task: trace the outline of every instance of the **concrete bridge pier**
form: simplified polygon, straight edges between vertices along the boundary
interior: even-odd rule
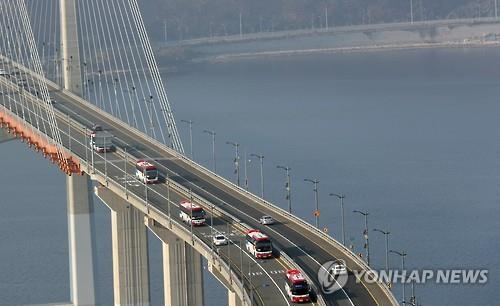
[[[94,209],[91,189],[91,182],[88,175],[73,175],[67,177],[67,201],[69,252],[70,283],[71,299],[74,306],[95,306],[95,267],[94,263],[95,255],[95,229],[93,221],[93,211]]]
[[[193,247],[175,235],[166,228],[154,222],[154,220],[147,218],[145,222],[151,231],[162,241],[163,247],[164,293],[165,301],[165,305],[170,306],[203,306],[204,302],[203,293],[203,278],[202,255],[196,251]]]
[[[148,306],[150,301],[149,282],[148,245],[147,238],[147,228],[144,223],[144,214],[133,206],[124,202],[121,198],[105,187],[96,187],[96,194],[111,210],[112,243],[113,267],[114,297],[114,306]]]

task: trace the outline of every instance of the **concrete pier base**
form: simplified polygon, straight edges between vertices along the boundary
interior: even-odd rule
[[[129,205],[111,191],[103,187],[100,187],[95,189],[97,195],[111,210],[113,268],[114,296],[115,306],[148,306],[150,297],[149,290],[149,277],[148,254],[147,229],[144,223],[144,214],[131,205]]]
[[[150,229],[163,243],[163,260],[165,300],[165,305],[172,306],[203,306],[203,277],[202,256],[187,243],[172,233],[166,228],[156,223],[150,219],[146,219],[146,223]]]
[[[2,143],[7,142],[16,138],[13,134],[8,133],[7,130],[3,129],[0,129],[0,143]]]
[[[95,306],[95,268],[94,264],[95,256],[95,243],[94,239],[95,235],[95,231],[93,221],[93,205],[90,179],[88,175],[81,176],[77,175],[67,176],[67,198],[68,220],[69,255],[71,302],[76,306]]]

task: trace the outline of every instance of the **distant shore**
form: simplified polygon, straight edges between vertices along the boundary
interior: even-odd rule
[[[346,53],[371,52],[377,52],[399,50],[427,49],[432,48],[464,48],[494,46],[500,46],[500,41],[491,41],[468,40],[461,42],[452,41],[446,42],[416,43],[387,44],[363,46],[345,47],[323,48],[302,49],[290,50],[268,51],[238,53],[226,54],[194,59],[193,62],[202,62],[219,63],[239,60],[252,59],[264,57],[279,57],[303,55],[323,54]]]

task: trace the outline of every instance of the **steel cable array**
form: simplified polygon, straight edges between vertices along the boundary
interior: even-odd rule
[[[131,0],[87,0],[76,2],[77,9],[81,62],[83,80],[84,98],[95,105],[137,129],[183,153],[183,148],[170,104],[144,24],[137,1]],[[28,0],[29,10],[33,23],[37,25],[37,39],[44,66],[54,82],[61,85],[60,74],[60,35],[57,30],[59,23],[57,16],[59,0]],[[53,66],[47,58],[56,58]]]

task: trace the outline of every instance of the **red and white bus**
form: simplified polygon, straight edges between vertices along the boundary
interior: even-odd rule
[[[182,201],[179,206],[180,210],[179,216],[183,222],[185,222],[194,226],[201,226],[205,224],[206,218],[205,220],[206,214],[205,210],[201,206],[191,202],[187,201]]]
[[[135,174],[138,180],[139,180],[146,184],[155,183],[159,182],[159,174],[158,170],[154,165],[147,161],[143,160],[140,160],[136,162],[136,172]]]
[[[290,298],[291,302],[295,303],[310,302],[310,287],[307,281],[299,270],[295,269],[286,271],[285,284],[285,290]]]
[[[254,229],[246,231],[246,247],[249,253],[250,253],[256,258],[272,258],[272,245],[271,241],[269,237],[258,230]]]

